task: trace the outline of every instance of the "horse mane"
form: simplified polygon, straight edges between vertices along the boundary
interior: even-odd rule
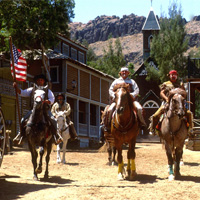
[[[116,93],[117,89],[122,88],[124,88],[128,94],[128,102],[131,109],[133,108],[133,100],[130,94],[130,90],[131,88],[129,84],[125,83],[118,83],[120,84],[116,84],[113,89],[114,93],[115,91]]]
[[[171,99],[175,94],[180,94],[185,100],[187,96],[186,90],[185,92],[185,89],[181,88],[174,88],[176,89],[172,89],[169,93],[169,103]]]
[[[113,88],[113,91],[115,92],[118,90],[116,89],[123,88],[127,91],[130,92],[130,88],[129,84],[125,83],[118,83],[120,84],[116,84]]]

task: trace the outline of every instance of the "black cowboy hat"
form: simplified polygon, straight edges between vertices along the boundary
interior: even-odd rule
[[[40,75],[36,75],[34,78],[35,83],[38,79],[43,79],[46,83],[47,81],[46,76],[43,74],[38,74]]]

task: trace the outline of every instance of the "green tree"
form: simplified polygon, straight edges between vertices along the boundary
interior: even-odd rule
[[[104,54],[102,58],[99,58],[95,63],[94,61],[90,62],[91,66],[97,69],[115,77],[117,77],[121,67],[125,65],[126,63],[122,50],[121,44],[119,39],[118,37],[115,41],[114,46],[113,48],[113,39],[109,39],[108,49],[107,52],[104,48]]]
[[[166,74],[168,74],[169,70],[173,69],[177,70],[180,76],[183,77],[185,76],[187,71],[186,59],[183,54],[187,49],[188,45],[188,41],[186,39],[186,32],[184,26],[184,21],[182,17],[181,4],[178,10],[177,4],[174,0],[169,7],[168,12],[169,18],[165,17],[161,17],[160,24],[161,29],[158,35],[155,35],[152,41],[151,48],[151,55],[156,61],[158,65],[159,70],[154,69],[150,67],[147,67],[148,75],[148,79],[161,80],[161,82],[165,81],[167,78]]]
[[[13,39],[13,43],[19,48],[23,50],[27,48],[36,48],[42,43],[45,48],[50,48],[58,42],[56,37],[58,33],[69,35],[69,31],[68,24],[70,21],[70,19],[74,17],[73,9],[75,5],[74,0],[30,0],[0,0],[0,25],[1,29],[0,34],[1,40],[4,39],[4,44],[9,44],[5,41],[9,38],[4,36],[11,35]],[[5,50],[5,46],[4,49],[0,47],[0,51]]]

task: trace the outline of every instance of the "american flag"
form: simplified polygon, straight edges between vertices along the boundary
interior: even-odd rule
[[[22,56],[22,54],[20,50],[18,49],[12,44],[13,55],[14,59],[15,73],[16,80],[21,81],[26,81],[27,73],[27,65],[26,61]],[[12,76],[14,76],[13,74],[12,57],[12,55],[10,60],[11,64],[11,72]]]

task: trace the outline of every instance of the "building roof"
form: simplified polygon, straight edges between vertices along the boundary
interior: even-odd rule
[[[142,31],[145,30],[160,30],[160,26],[156,16],[154,12],[152,6],[151,8],[147,18],[146,19],[142,29]]]
[[[107,74],[92,67],[71,58],[61,53],[55,52],[54,50],[50,49],[49,49],[45,52],[49,60],[58,59],[63,60],[67,60],[80,66],[84,68],[95,72],[99,74],[101,74],[101,76],[103,76],[107,78],[109,78],[113,80],[116,79],[112,76]],[[33,57],[31,58],[34,60],[42,60],[42,53],[41,49],[34,49],[33,51],[31,50],[26,50],[22,52],[25,59],[28,61],[30,53]]]

